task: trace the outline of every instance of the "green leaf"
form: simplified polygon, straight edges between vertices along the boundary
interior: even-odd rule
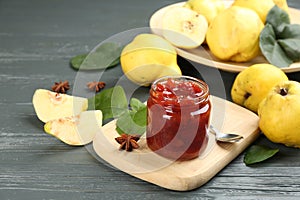
[[[256,163],[261,162],[269,158],[270,158],[276,154],[279,150],[280,149],[272,149],[268,147],[258,145],[254,145],[250,147],[246,153],[244,158],[244,162],[246,165],[250,165]]]
[[[121,52],[123,48],[121,45],[114,43],[110,42],[108,43],[104,43],[99,46],[95,51],[88,54],[82,54],[71,58],[71,66],[76,69],[79,70],[87,70],[104,69],[117,65],[119,62]]]
[[[146,107],[142,107],[137,111],[136,112],[133,117],[133,120],[138,126],[145,127],[147,123],[147,107],[145,106]]]
[[[289,57],[292,61],[299,61],[300,59],[300,39],[286,39],[282,40],[278,40],[278,44],[284,49],[284,51]]]
[[[147,109],[146,105],[141,102],[137,99],[136,98],[132,98],[130,102],[130,107],[131,105],[132,110],[128,110],[128,111],[123,113],[117,121],[117,127],[116,129],[119,134],[125,133],[130,134],[142,134],[144,133],[146,129],[147,119]]]
[[[130,102],[130,106],[133,111],[137,111],[141,109],[146,107],[146,105],[137,99],[135,98],[131,98]]]
[[[298,24],[289,24],[284,26],[282,31],[281,31],[278,39],[296,38],[300,39],[300,25]]]
[[[146,105],[142,103],[142,102],[135,98],[131,98],[130,103],[130,109],[128,108],[128,104],[126,96],[124,90],[121,86],[115,86],[115,87],[104,90],[97,94],[93,97],[87,100],[89,104],[88,107],[89,110],[101,110],[103,114],[103,120],[114,118],[117,118],[116,127],[117,132],[121,134],[123,133],[130,134],[142,134],[146,131],[147,117],[147,109]]]
[[[269,12],[267,16],[266,22],[266,26],[264,28],[261,32],[260,37],[260,41],[259,43],[261,51],[265,58],[272,64],[280,68],[284,67],[288,67],[294,62],[300,61],[300,25],[296,24],[290,24],[290,19],[288,13],[275,5]]]
[[[116,118],[118,117],[128,109],[128,104],[126,96],[124,91],[122,87],[120,86],[116,86],[108,89],[106,89],[97,94],[93,97],[88,100],[89,105],[88,108],[90,110],[101,110],[103,114],[103,120],[112,118]]]
[[[128,110],[128,111],[123,113],[117,121],[116,126],[117,124],[117,128],[116,129],[119,134],[125,133],[128,134],[142,134],[145,132],[146,128],[147,115],[147,111],[146,107],[144,107],[137,111]]]
[[[280,8],[276,5],[275,5],[269,12],[266,19],[266,24],[268,24],[272,25],[273,28],[275,28],[275,33],[277,37],[280,32],[281,32],[284,27],[285,24],[290,24],[290,20],[289,16],[287,12]]]
[[[284,38],[282,39],[278,39],[278,43],[284,51],[289,58],[293,61],[296,62],[296,61],[300,61],[300,25],[298,24],[292,24],[290,25],[286,25],[281,33],[280,32],[279,38]]]
[[[118,65],[120,62],[120,57],[119,57],[111,63],[107,68],[108,68]]]
[[[78,55],[72,58],[71,59],[71,66],[76,69],[79,69],[80,67],[80,66],[85,59],[88,55],[89,54],[80,54],[82,55]]]
[[[286,55],[286,53],[278,43],[276,37],[273,27],[269,24],[266,24],[263,30],[261,31],[260,36],[260,43],[259,41],[260,48],[264,56],[269,62],[270,63],[276,66],[281,68],[283,67],[287,67],[294,61]]]

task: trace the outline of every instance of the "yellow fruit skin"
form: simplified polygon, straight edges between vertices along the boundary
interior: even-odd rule
[[[159,36],[152,34],[141,34],[136,36],[133,41],[123,48],[120,58],[122,69],[127,78],[133,82],[140,85],[147,86],[157,79],[164,76],[171,75],[182,75],[181,71],[177,63],[177,54],[174,47],[167,41]]]
[[[285,81],[287,82],[282,82],[274,87],[263,101],[260,103],[258,111],[259,117],[259,126],[261,130],[268,139],[273,142],[285,144],[287,146],[300,148],[300,86],[300,82],[290,81]],[[288,95],[284,96],[279,94],[280,88],[288,88]]]
[[[231,95],[233,102],[245,107],[254,112],[257,113],[258,107],[260,103],[267,95],[270,90],[277,84],[282,81],[288,80],[288,78],[284,72],[280,69],[272,65],[268,64],[256,64],[247,68],[238,74],[233,84],[231,91]]]
[[[288,13],[289,13],[289,8],[286,0],[273,0],[273,1],[278,7],[282,9]]]
[[[210,24],[216,16],[222,11],[226,8],[225,7],[224,4],[222,0],[188,0],[184,6],[193,10],[202,15],[207,19],[209,25]]]
[[[231,5],[238,6],[239,6],[251,9],[255,11],[258,14],[264,24],[266,22],[266,18],[268,13],[273,6],[275,5],[273,1],[274,0],[235,0],[233,4]]]
[[[260,51],[259,46],[259,37],[260,33],[264,26],[264,25],[258,16],[253,10],[236,6],[232,6],[219,14],[214,20],[207,31],[206,40],[211,52],[218,58],[222,60],[227,61],[243,62],[248,61],[252,59],[258,55]]]

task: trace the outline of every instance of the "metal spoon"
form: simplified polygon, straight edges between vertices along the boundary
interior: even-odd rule
[[[235,134],[229,133],[222,133],[211,125],[210,126],[210,131],[213,132],[216,136],[216,140],[222,142],[237,142],[242,139],[243,139],[243,136]]]

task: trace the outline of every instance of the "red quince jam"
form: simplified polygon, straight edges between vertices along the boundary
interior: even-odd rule
[[[198,157],[203,149],[204,150],[208,141],[208,130],[211,108],[209,97],[209,90],[207,84],[204,82],[194,78],[186,76],[182,76],[178,77],[172,77],[160,79],[154,82],[150,90],[150,96],[147,102],[148,113],[147,118],[148,122],[146,134],[148,147],[156,153],[167,158],[177,160],[189,160]]]

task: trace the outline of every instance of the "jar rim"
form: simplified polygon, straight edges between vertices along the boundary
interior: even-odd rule
[[[171,79],[184,80],[192,81],[198,84],[201,88],[203,92],[203,93],[201,96],[190,98],[190,100],[196,100],[201,101],[202,99],[206,99],[209,95],[209,88],[206,82],[197,78],[190,76],[183,75],[179,76],[164,76],[155,80],[152,84],[151,87],[151,89],[154,93],[155,91],[155,86],[159,83],[163,81],[165,81],[171,78]],[[177,98],[172,98],[164,97],[164,100],[168,100],[179,99]]]

